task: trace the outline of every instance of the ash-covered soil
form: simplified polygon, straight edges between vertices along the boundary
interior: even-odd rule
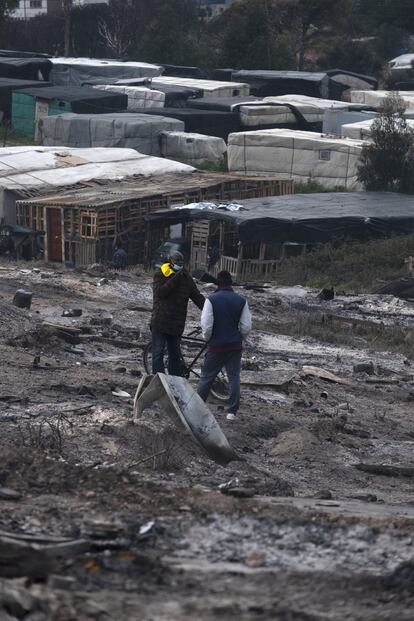
[[[268,287],[239,288],[249,299],[255,327],[244,352],[241,411],[235,421],[227,421],[219,401],[208,404],[240,459],[223,468],[210,460],[178,421],[171,420],[157,404],[133,421],[133,398],[143,370],[142,351],[149,339],[151,277],[138,273],[77,272],[5,263],[0,265],[0,351],[2,366],[0,389],[0,620],[77,621],[92,619],[132,621],[255,620],[306,621],[413,620],[414,590],[413,502],[414,390],[414,360],[411,356],[414,328],[414,305],[388,296],[338,296],[332,301],[319,301],[316,291]],[[31,310],[17,309],[11,302],[17,288],[31,289],[33,298]],[[199,310],[190,306],[188,330],[197,325]],[[80,317],[61,316],[64,310],[82,309]],[[320,377],[321,369],[335,375],[330,381]],[[199,284],[207,295],[210,286]]]

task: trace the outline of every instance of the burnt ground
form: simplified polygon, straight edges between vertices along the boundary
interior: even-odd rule
[[[414,618],[413,478],[414,425],[412,415],[414,392],[414,362],[411,358],[414,305],[388,296],[339,296],[331,302],[318,301],[315,291],[269,287],[243,290],[250,300],[256,326],[244,353],[243,402],[237,421],[229,422],[218,402],[210,407],[241,460],[222,467],[209,460],[184,429],[153,407],[134,423],[132,398],[114,395],[119,388],[133,397],[143,370],[142,350],[149,337],[150,279],[146,274],[60,271],[56,269],[3,263],[0,267],[0,353],[2,361],[0,392],[1,455],[0,475],[0,619],[79,621],[86,619],[134,621],[228,620],[341,621],[410,620]],[[24,287],[34,292],[30,312],[11,305],[15,290]],[[318,377],[304,365],[326,369],[337,376],[334,382]],[[80,318],[62,317],[63,310],[82,308]],[[198,310],[191,308],[188,327],[197,325]],[[230,493],[221,493],[219,486],[229,482]],[[56,324],[72,330],[63,334]]]

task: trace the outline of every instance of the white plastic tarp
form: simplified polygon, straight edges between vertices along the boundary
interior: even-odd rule
[[[54,64],[49,78],[54,85],[62,85],[66,86],[73,85],[81,86],[84,83],[94,78],[111,78],[124,79],[159,76],[163,71],[162,66],[139,62],[124,62],[113,60],[86,58],[72,58],[56,57],[49,60]]]
[[[363,90],[361,91],[355,90],[351,92],[351,102],[365,105],[379,109],[386,98],[396,94],[403,99],[408,107],[413,108],[414,106],[414,91],[400,91],[395,92],[383,90],[374,91],[370,90]]]
[[[63,145],[71,147],[120,147],[131,148],[148,155],[160,155],[160,132],[165,131],[184,131],[184,123],[179,120],[167,117],[144,114],[120,113],[116,114],[89,115],[73,114],[66,114],[46,117],[40,121],[39,128],[41,143],[45,145]]]
[[[223,158],[227,148],[225,141],[222,138],[195,133],[177,132],[163,132],[161,135],[161,154],[167,158],[183,160],[195,166],[205,161],[218,162]]]
[[[198,89],[203,91],[203,97],[217,97],[248,96],[250,93],[250,88],[248,84],[244,83],[219,81],[165,76],[161,76],[153,80],[154,87],[157,88],[157,83],[167,85],[186,87],[192,89]]]
[[[357,178],[357,169],[363,141],[335,139],[312,132],[297,131],[285,129],[273,129],[234,133],[230,134],[228,142],[228,164],[230,172],[239,173],[247,175],[274,175],[287,176],[299,181],[306,181],[310,178],[327,188],[344,187],[349,190],[360,188]]]
[[[304,116],[305,120],[311,123],[322,123],[325,111],[329,109],[346,109],[350,106],[346,102],[293,94],[288,95],[269,97],[264,97],[263,104],[250,104],[241,106],[239,114],[241,123],[244,127],[277,124],[285,125],[297,123],[297,118],[289,107],[270,105],[266,105],[267,101],[270,104],[280,104],[287,103],[293,106]]]
[[[371,136],[371,129],[374,119],[369,120],[347,124],[342,125],[342,135],[345,137],[360,140],[369,140]],[[407,125],[414,129],[414,120],[407,120]]]
[[[73,185],[80,182],[101,179],[120,180],[129,176],[140,175],[149,176],[170,173],[188,173],[195,170],[191,166],[170,160],[150,156],[139,153],[132,149],[116,148],[72,149],[64,147],[51,147],[25,146],[0,148],[0,218],[5,217],[7,223],[15,223],[14,201],[10,204],[10,209],[5,214],[4,205],[4,190],[32,190],[36,188],[41,189]]]
[[[404,54],[397,57],[389,61],[389,67],[391,72],[394,76],[413,69],[414,57],[414,53],[407,53],[409,54]]]
[[[165,93],[156,90],[152,90],[146,87],[134,86],[106,85],[96,85],[94,88],[105,91],[120,93],[128,96],[128,112],[139,112],[140,109],[147,108],[160,108],[164,107],[165,101]]]

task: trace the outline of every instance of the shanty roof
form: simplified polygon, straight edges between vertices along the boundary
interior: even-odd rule
[[[238,230],[240,240],[245,243],[268,242],[281,243],[287,241],[299,243],[314,243],[330,241],[335,238],[365,239],[391,236],[393,234],[409,234],[414,232],[414,196],[392,193],[368,192],[343,193],[301,194],[267,198],[242,200],[240,210],[234,211],[225,208],[203,209],[199,203],[190,208],[157,211],[146,215],[145,219],[150,222],[161,221],[169,225],[197,219],[211,220],[222,220],[234,223]]]
[[[184,194],[232,181],[242,184],[257,183],[258,178],[241,177],[227,174],[213,173],[194,171],[178,175],[174,172],[166,174],[155,175],[149,178],[139,177],[130,178],[117,182],[102,180],[90,187],[72,188],[63,188],[58,192],[44,192],[42,196],[38,196],[19,201],[19,204],[28,205],[42,205],[52,207],[71,207],[92,208],[97,210],[107,208],[109,205],[113,207],[123,203],[148,197],[160,197],[164,195],[174,196],[174,194],[180,197]]]

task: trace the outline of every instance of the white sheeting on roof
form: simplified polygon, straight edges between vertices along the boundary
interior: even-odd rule
[[[105,91],[120,93],[128,95],[128,111],[133,112],[138,112],[143,108],[164,107],[165,101],[165,93],[144,87],[134,86],[108,85],[96,85],[94,88]]]
[[[337,139],[328,137],[317,133],[284,129],[272,129],[229,134],[228,147],[228,159],[229,171],[249,175],[288,175],[296,180],[305,181],[310,178],[320,183],[326,188],[344,187],[349,190],[358,189],[357,172],[358,163],[363,144],[363,141]]]
[[[291,95],[275,96],[265,97],[263,100],[263,105],[253,104],[248,104],[240,107],[240,120],[242,125],[247,127],[274,124],[297,124],[297,119],[289,107],[266,105],[266,102],[277,104],[282,104],[285,102],[294,106],[304,117],[309,123],[323,122],[325,111],[329,109],[346,109],[350,106],[346,102],[293,94]]]
[[[368,120],[354,123],[346,124],[342,124],[342,135],[345,137],[360,140],[369,140],[371,136],[371,128],[373,123],[375,119],[370,119]],[[414,129],[414,120],[407,120],[407,125]]]
[[[95,179],[120,180],[129,176],[138,175],[150,176],[171,173],[188,173],[194,171],[192,167],[181,163],[142,154],[131,149],[117,148],[70,149],[66,147],[16,147],[0,148],[0,218],[5,215],[8,222],[14,223],[14,214],[10,212],[4,214],[4,191],[66,186]]]
[[[166,76],[161,76],[153,80],[155,88],[158,82],[160,84],[170,85],[202,90],[205,98],[209,96],[214,97],[248,96],[250,92],[250,86],[245,83],[218,81]]]
[[[173,131],[175,132],[162,132],[160,136],[161,138],[161,152],[164,157],[169,158],[183,160],[195,166],[205,161],[218,162],[223,158],[227,148],[225,141],[219,137],[209,136],[196,133],[192,133]]]
[[[392,73],[397,73],[403,71],[411,70],[413,68],[414,56],[414,53],[404,54],[397,57],[388,62]]]
[[[385,90],[371,91],[364,90],[360,91],[355,90],[351,92],[351,102],[365,105],[376,108],[380,108],[386,98],[396,94],[402,98],[409,107],[414,107],[414,91],[398,91],[394,92]]]

